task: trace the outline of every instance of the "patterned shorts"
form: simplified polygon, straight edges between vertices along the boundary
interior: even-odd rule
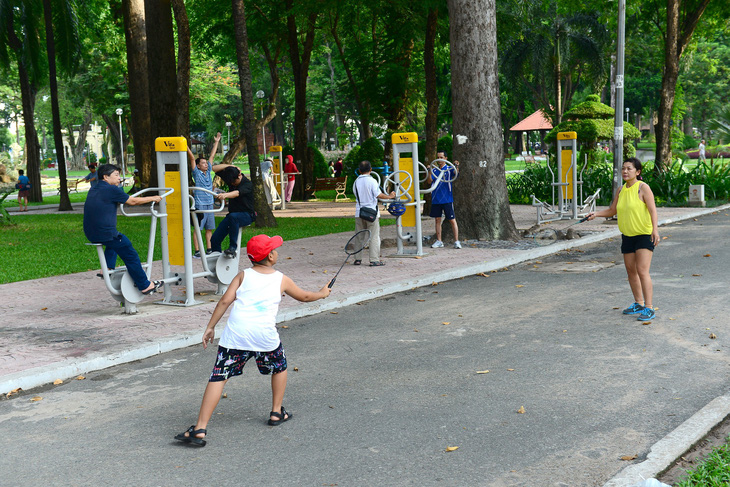
[[[262,375],[275,374],[287,370],[287,363],[285,353],[281,343],[275,350],[267,352],[261,352],[231,349],[219,346],[215,365],[210,377],[209,382],[224,381],[234,376],[241,375],[244,367],[248,360],[254,357],[259,371]]]

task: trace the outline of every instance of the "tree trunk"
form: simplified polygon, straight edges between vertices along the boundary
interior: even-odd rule
[[[182,135],[189,139],[190,132],[189,125],[189,92],[191,57],[191,37],[187,13],[185,7],[184,0],[172,0],[172,6],[177,27],[178,54],[177,59],[177,130],[176,135]]]
[[[40,172],[40,148],[34,120],[35,101],[38,89],[36,82],[31,80],[29,73],[26,67],[22,50],[22,43],[15,34],[13,15],[13,9],[9,9],[9,14],[6,19],[8,42],[16,57],[17,61],[21,95],[22,110],[26,141],[25,146],[26,174],[31,184],[29,202],[43,202]],[[20,130],[16,130],[16,135],[19,143]]]
[[[245,15],[244,0],[232,0],[238,71],[243,111],[243,127],[249,159],[250,175],[254,190],[254,203],[257,214],[256,227],[277,227],[276,220],[267,201],[260,171],[260,165],[257,140],[257,130],[255,122],[252,87],[252,80],[248,52],[248,40]]]
[[[438,121],[439,100],[437,90],[436,72],[434,51],[438,17],[438,9],[434,8],[429,10],[427,18],[424,51],[425,91],[426,104],[425,127],[426,140],[425,143],[425,154],[422,155],[425,161],[431,161],[435,159],[437,154],[438,130],[437,119]]]
[[[52,23],[51,0],[43,0],[43,5],[45,25],[47,54],[49,66],[49,78],[52,112],[54,139],[56,147],[63,147],[61,129],[60,115],[58,103],[58,93],[55,56],[55,44]],[[65,161],[62,151],[58,155],[58,166],[60,182],[60,198],[59,211],[69,211],[73,210],[68,193],[66,167]]]
[[[450,20],[451,66],[454,148],[453,158],[460,161],[460,175],[454,185],[454,203],[459,216],[458,220],[462,239],[515,240],[519,237],[510,211],[506,182],[501,140],[500,109],[497,52],[496,0],[448,0]],[[461,144],[459,140],[462,136],[466,137]]]
[[[671,128],[672,114],[677,82],[679,74],[679,62],[683,52],[690,40],[696,27],[710,0],[700,0],[700,4],[685,13],[687,0],[667,0],[667,21],[665,37],[665,61],[658,113],[658,120],[655,128],[656,142],[655,171],[665,171],[671,162],[672,155],[671,140]],[[684,12],[682,20],[680,24],[680,12]]]
[[[131,130],[134,143],[135,166],[140,172],[140,179],[143,187],[156,186],[158,181],[152,179],[152,172],[154,152],[150,118],[150,102],[149,95],[146,22],[144,4],[144,0],[123,0],[123,6],[127,60],[131,117]]]
[[[150,100],[150,148],[149,160],[151,165],[150,172],[153,182],[152,186],[156,186],[157,179],[156,168],[156,155],[154,151],[154,142],[156,138],[179,136],[178,127],[178,103],[177,74],[175,50],[175,42],[172,17],[172,9],[170,0],[145,0],[145,10],[147,33],[147,45],[148,77]]]
[[[293,10],[293,0],[286,0],[288,39],[289,50],[293,73],[295,90],[294,145],[295,154],[293,159],[302,173],[297,179],[297,183],[294,189],[298,198],[307,200],[306,187],[314,188],[313,162],[308,156],[307,121],[308,117],[306,101],[308,72],[315,36],[315,29],[318,12],[313,12],[308,15],[304,42],[300,50],[299,41],[299,32],[297,28],[295,14]]]

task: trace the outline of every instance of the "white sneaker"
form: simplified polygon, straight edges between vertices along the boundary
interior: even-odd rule
[[[458,241],[455,241],[454,246],[455,249],[461,249],[462,247],[460,241],[456,240]]]
[[[433,244],[430,246],[433,248],[443,248],[444,246],[443,242],[439,240],[438,240]]]

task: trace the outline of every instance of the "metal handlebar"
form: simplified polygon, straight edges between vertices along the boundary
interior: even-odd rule
[[[455,171],[456,175],[451,179],[441,178],[445,182],[450,183],[458,178],[458,169],[455,164],[445,159],[438,158],[431,162],[429,166],[429,173],[431,169],[439,169],[443,172],[445,172],[438,164],[439,161],[443,161],[445,164],[447,166]]]
[[[221,212],[225,207],[225,200],[219,200],[221,204],[220,208],[215,208],[211,210],[200,210],[194,209],[194,199],[193,195],[189,195],[189,197],[193,203],[190,207],[192,213],[210,213]],[[217,193],[216,193],[205,188],[195,187],[189,187],[189,190],[202,191],[210,194],[214,196],[214,200],[218,199],[217,198]]]
[[[154,209],[155,202],[152,202],[150,209],[150,213],[143,212],[131,214],[126,213],[124,210],[125,204],[120,205],[120,209],[121,213],[125,216],[131,217],[144,216],[154,216],[158,218],[167,216],[167,214],[159,213]],[[137,197],[142,194],[149,192],[166,190],[166,192],[160,197],[164,198],[175,192],[173,188],[146,188],[130,196],[131,197]]]
[[[397,202],[402,201],[411,202],[413,198],[410,196],[409,192],[413,184],[413,178],[407,171],[399,170],[388,175],[385,179],[383,187],[383,192],[386,193],[387,186],[392,185],[396,194],[395,200],[384,200],[389,201]],[[406,199],[402,200],[405,195]],[[397,176],[398,181],[395,180]]]

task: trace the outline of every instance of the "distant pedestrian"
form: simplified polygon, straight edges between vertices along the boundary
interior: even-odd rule
[[[329,177],[335,177],[335,173],[334,162],[332,161],[330,161],[328,165],[328,169]]]
[[[699,155],[698,157],[699,161],[706,162],[706,148],[705,141],[706,140],[702,139],[699,145]]]
[[[142,190],[139,171],[140,170],[135,168],[133,172],[133,179],[131,188],[126,193],[131,195],[138,192]]]
[[[290,202],[291,200],[296,180],[296,174],[299,174],[298,167],[294,164],[292,155],[286,155],[287,162],[284,169],[284,171],[286,180],[285,199],[286,202]]]
[[[395,198],[395,191],[387,194],[381,192],[377,182],[371,175],[372,167],[370,162],[367,160],[360,162],[359,169],[360,175],[355,181],[353,185],[353,191],[356,197],[356,205],[355,210],[356,220],[356,231],[360,231],[365,229],[370,230],[369,253],[369,260],[370,266],[382,266],[386,264],[380,259],[380,239],[379,228],[380,217],[378,209],[378,200],[386,200]],[[359,217],[362,206],[376,210],[376,219],[372,222],[367,221]],[[354,255],[354,265],[361,265],[362,261],[362,250]],[[363,242],[356,242],[354,247],[359,248],[363,246]]]
[[[609,208],[590,214],[587,219],[591,220],[597,217],[610,217],[617,215],[619,229],[622,234],[621,252],[622,252],[630,286],[635,303],[623,310],[623,314],[632,315],[636,314],[639,321],[648,321],[656,317],[653,305],[653,285],[650,274],[650,269],[653,252],[659,241],[656,205],[653,193],[649,185],[641,181],[642,163],[638,158],[627,158],[622,165],[622,177],[625,183],[617,192]]]
[[[90,187],[92,188],[96,186],[98,182],[98,177],[96,167],[96,165],[92,163],[88,167],[90,172],[85,177],[80,180],[85,181],[86,181],[90,183]]]
[[[28,177],[24,175],[24,170],[20,169],[18,171],[19,176],[15,188],[19,190],[17,199],[19,207],[19,212],[28,211],[28,202],[30,194],[31,184]]]
[[[215,364],[204,393],[196,424],[184,432],[174,436],[176,440],[201,447],[206,445],[207,426],[220,399],[224,386],[230,378],[241,374],[248,360],[254,358],[260,374],[271,375],[272,405],[268,420],[268,425],[277,426],[292,418],[292,414],[284,409],[283,401],[287,380],[287,362],[285,352],[275,325],[279,304],[284,293],[299,301],[309,302],[325,298],[331,293],[327,285],[316,292],[301,290],[290,278],[275,270],[274,266],[278,260],[277,248],[284,243],[280,236],[269,237],[262,234],[251,238],[247,245],[247,254],[254,266],[239,273],[233,280],[215,308],[202,338],[204,348],[214,340],[215,327],[228,309],[233,305],[225,328],[220,339]]]
[[[459,240],[458,227],[455,216],[453,201],[452,182],[458,174],[459,161],[454,161],[454,167],[446,167],[446,153],[440,150],[437,154],[439,168],[432,168],[427,175],[426,183],[430,185],[443,173],[443,178],[431,192],[431,205],[430,216],[435,219],[435,227],[436,241],[432,244],[432,248],[440,248],[444,247],[442,240],[442,231],[441,226],[443,217],[450,222],[455,239],[454,246],[455,250],[463,248]]]
[[[199,156],[196,160],[188,145],[188,156],[191,172],[195,187],[213,191],[212,172],[219,171],[226,167],[225,165],[213,165],[214,159],[221,136],[220,131],[214,138],[214,142],[208,160]],[[215,225],[215,220],[214,213],[198,213],[196,214],[201,230],[205,229],[206,247],[206,254],[212,253],[211,239]],[[214,196],[210,193],[204,191],[194,190],[194,200],[196,210],[214,210]],[[193,257],[197,259],[201,257],[202,250],[198,242],[201,236],[196,233],[193,240],[195,250]]]
[[[343,169],[343,161],[341,157],[338,157],[338,158],[334,165],[334,177],[341,177],[341,176]]]

